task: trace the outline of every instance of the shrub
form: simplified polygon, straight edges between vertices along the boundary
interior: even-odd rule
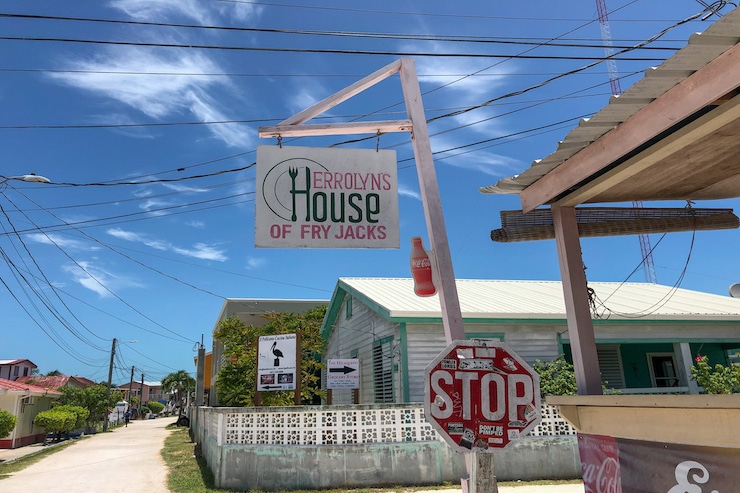
[[[51,409],[51,410],[40,412],[34,419],[34,424],[44,429],[47,434],[52,433],[56,434],[59,440],[61,433],[65,433],[73,430],[77,419],[77,414],[70,411]]]
[[[4,410],[0,410],[0,438],[3,438],[9,435],[16,425],[17,419],[14,415]]]
[[[85,408],[80,406],[68,405],[62,405],[60,406],[55,406],[52,410],[56,411],[60,411],[69,412],[75,415],[76,419],[72,429],[76,429],[85,426],[87,419],[89,415],[89,411]]]
[[[567,362],[562,355],[557,359],[550,362],[535,361],[533,368],[540,376],[540,392],[542,397],[550,395],[556,396],[563,395],[577,395],[577,387],[573,365]]]
[[[705,392],[709,394],[730,394],[740,391],[740,366],[725,366],[717,363],[713,369],[709,364],[706,356],[697,356],[694,364],[691,368],[691,378],[697,381],[698,385],[704,388]]]
[[[162,403],[155,401],[151,401],[147,403],[147,407],[151,410],[151,412],[155,414],[159,414],[164,408],[165,407]]]

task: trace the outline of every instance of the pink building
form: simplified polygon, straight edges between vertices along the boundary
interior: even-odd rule
[[[37,368],[35,364],[29,360],[25,359],[14,359],[12,360],[0,360],[0,378],[13,381],[22,376],[30,376],[33,370]]]

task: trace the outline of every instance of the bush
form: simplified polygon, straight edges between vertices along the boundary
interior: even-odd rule
[[[34,424],[44,429],[47,434],[52,433],[57,435],[57,440],[59,440],[62,433],[67,433],[74,429],[77,418],[77,414],[74,412],[62,410],[51,409],[51,410],[41,412],[34,418]]]
[[[17,419],[14,415],[4,410],[0,410],[0,438],[3,438],[9,435],[16,425]]]
[[[164,408],[165,407],[162,403],[155,401],[151,401],[147,403],[147,407],[151,410],[151,412],[155,414],[159,414]]]
[[[567,362],[562,355],[557,359],[550,362],[543,362],[536,359],[533,369],[540,375],[540,392],[542,397],[548,396],[573,395],[577,395],[577,387],[573,365]]]
[[[68,405],[62,405],[60,406],[55,406],[52,410],[56,411],[60,411],[69,412],[75,415],[76,419],[72,429],[76,429],[85,426],[89,413],[87,409],[80,406]]]
[[[691,378],[697,382],[704,389],[707,394],[731,394],[740,391],[740,366],[725,366],[717,364],[712,368],[709,364],[706,356],[697,356],[694,364],[691,368]]]

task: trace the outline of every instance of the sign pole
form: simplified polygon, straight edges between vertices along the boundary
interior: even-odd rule
[[[259,137],[309,136],[410,131],[431,248],[434,252],[435,266],[440,281],[439,296],[446,342],[466,339],[456,285],[429,137],[417,75],[413,59],[403,58],[384,67],[273,127],[259,127]],[[327,124],[303,124],[308,120],[323,113],[399,71],[408,119],[404,121],[362,122]],[[462,478],[463,493],[469,493],[469,479]],[[476,479],[473,477],[471,493],[476,493]],[[493,490],[481,488],[480,492]]]

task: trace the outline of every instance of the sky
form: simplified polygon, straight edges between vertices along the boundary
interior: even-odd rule
[[[367,135],[283,138],[281,145],[394,150],[396,154],[400,249],[255,248],[256,147],[277,144],[276,139],[259,139],[258,128],[282,121],[399,58],[413,57],[419,77],[455,275],[462,279],[560,280],[554,241],[500,244],[490,241],[490,230],[500,227],[499,211],[520,208],[518,196],[481,194],[478,189],[527,169],[534,160],[547,156],[579,120],[595,113],[610,101],[609,71],[603,62],[572,75],[557,77],[605,57],[595,1],[453,2],[397,0],[362,3],[333,0],[228,1],[216,0],[7,0],[0,6],[0,175],[11,178],[32,173],[49,178],[49,184],[9,180],[0,186],[0,304],[3,312],[0,359],[30,358],[43,374],[53,370],[106,381],[113,338],[118,341],[113,383],[127,383],[133,365],[137,380],[155,381],[180,368],[195,374],[193,359],[199,341],[211,348],[211,334],[225,298],[292,299],[329,299],[339,277],[409,277],[410,238],[428,236],[409,134],[389,134],[349,143]],[[675,0],[667,10],[663,1],[607,1],[613,46],[630,47],[668,28],[660,40],[616,58],[622,91],[687,43],[690,33],[703,31],[717,16],[677,24],[705,8],[696,0]],[[657,283],[725,295],[730,284],[740,282],[737,229],[726,231],[651,235]],[[637,236],[581,239],[588,281],[645,281]],[[328,123],[406,118],[399,79],[396,75],[328,111],[313,122]],[[694,204],[698,207],[736,207],[737,199]],[[683,207],[683,203],[645,203],[649,206]]]

